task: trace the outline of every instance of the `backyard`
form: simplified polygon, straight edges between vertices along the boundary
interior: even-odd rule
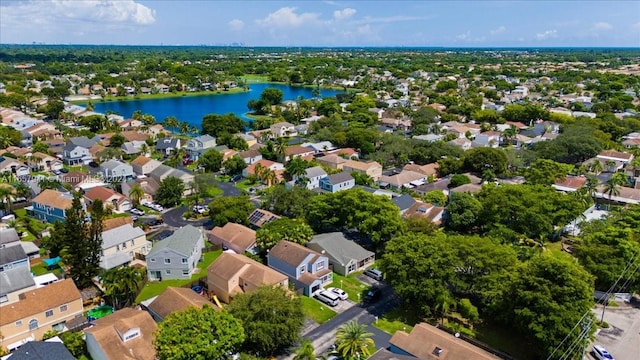
[[[392,335],[397,331],[401,330],[406,332],[410,332],[415,324],[421,321],[416,315],[416,313],[401,306],[398,306],[378,319],[378,320],[374,322],[373,326],[383,331]]]
[[[312,298],[305,296],[300,296],[300,298],[305,316],[309,318],[315,322],[321,324],[329,320],[335,316],[336,312],[332,310],[324,304]]]
[[[144,286],[142,290],[138,295],[136,299],[136,304],[158,295],[164,291],[168,286],[177,287],[181,287],[203,278],[207,276],[207,267],[222,254],[222,250],[215,250],[217,251],[208,252],[203,254],[204,260],[198,263],[197,267],[200,269],[199,273],[194,274],[188,279],[165,280],[153,282],[147,282]]]

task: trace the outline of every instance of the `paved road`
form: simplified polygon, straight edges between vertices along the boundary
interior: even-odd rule
[[[596,335],[595,343],[603,346],[614,356],[616,360],[634,360],[639,358],[638,354],[640,351],[640,308],[635,308],[623,303],[620,307],[607,307],[605,312],[604,319],[610,326],[608,329],[601,329]],[[593,312],[599,320],[602,313],[602,307],[598,306]],[[588,354],[585,359],[593,359],[592,354]]]

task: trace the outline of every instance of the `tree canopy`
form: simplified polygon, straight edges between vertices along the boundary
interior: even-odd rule
[[[209,205],[209,213],[213,222],[217,226],[224,226],[226,223],[231,222],[241,224],[248,225],[248,216],[255,208],[252,202],[250,201],[248,196],[242,196],[232,197],[222,196],[214,199]]]
[[[202,133],[217,137],[218,137],[224,134],[236,134],[244,131],[246,125],[244,121],[231,112],[223,115],[215,114],[209,114],[204,116],[202,122]]]
[[[266,252],[274,246],[281,240],[286,240],[303,245],[312,240],[314,233],[311,227],[302,220],[300,219],[294,219],[282,218],[270,222],[266,224],[256,232],[256,241],[258,246],[262,252]]]
[[[182,179],[173,176],[169,176],[161,181],[158,189],[156,193],[154,198],[157,203],[165,207],[171,207],[175,206],[180,203],[181,203],[184,191],[185,191],[185,185]]]

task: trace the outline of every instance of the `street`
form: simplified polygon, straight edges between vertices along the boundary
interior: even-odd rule
[[[604,321],[610,325],[609,328],[598,331],[593,345],[600,345],[606,348],[613,356],[617,360],[635,360],[639,358],[640,354],[640,308],[634,307],[624,303],[617,307],[607,307],[604,316]],[[602,307],[598,306],[594,311],[595,316],[600,319],[602,312]],[[595,359],[590,352],[591,345],[585,359]]]

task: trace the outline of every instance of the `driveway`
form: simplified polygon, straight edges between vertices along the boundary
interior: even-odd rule
[[[604,319],[611,327],[598,331],[594,344],[602,345],[613,355],[616,360],[631,360],[638,359],[638,354],[640,351],[640,308],[633,307],[626,304],[622,304],[618,307],[607,307],[605,311]],[[600,319],[603,307],[599,306],[593,311],[597,318]],[[591,347],[590,345],[588,354],[585,359],[593,359],[593,355],[590,353]]]

